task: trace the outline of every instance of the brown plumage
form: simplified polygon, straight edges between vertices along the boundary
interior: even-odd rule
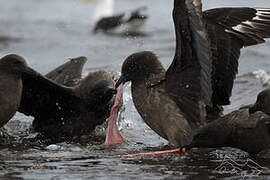
[[[206,26],[208,33],[212,55],[213,68],[212,75],[212,86],[213,92],[212,96],[213,108],[209,107],[207,108],[209,116],[213,116],[215,118],[219,117],[223,109],[219,106],[230,104],[230,98],[232,91],[234,80],[238,71],[238,60],[240,56],[240,52],[241,48],[248,46],[259,44],[264,42],[264,38],[270,38],[270,25],[269,21],[270,17],[270,9],[240,8],[217,8],[215,9],[211,9],[203,12],[203,19],[206,24]]]
[[[222,8],[209,10],[202,13],[200,0],[194,0],[195,7],[189,0],[175,0],[173,14],[176,36],[176,47],[174,59],[166,73],[157,57],[150,52],[142,52],[133,54],[126,59],[122,67],[122,74],[116,85],[118,85],[123,82],[131,81],[132,85],[132,93],[134,104],[144,121],[157,133],[175,145],[180,145],[187,140],[196,129],[206,123],[206,116],[205,109],[207,112],[207,119],[215,119],[221,116],[223,110],[222,105],[230,104],[230,98],[234,80],[237,73],[240,51],[241,47],[258,44],[264,42],[263,38],[270,37],[268,26],[267,15],[264,18],[256,19],[264,11],[270,11],[269,9],[262,10],[250,8]],[[264,26],[257,25],[250,29],[244,28],[246,21],[252,24],[257,24],[259,20]],[[233,26],[238,26],[238,30],[234,30]],[[264,32],[260,31],[263,26]]]
[[[190,1],[179,0],[175,0],[174,5],[173,16],[175,25],[176,39],[176,47],[174,60],[169,68],[166,72],[156,56],[152,53],[147,51],[133,54],[127,58],[123,64],[121,77],[118,81],[117,86],[123,82],[131,81],[132,85],[132,95],[135,106],[143,119],[154,131],[174,145],[179,146],[189,139],[194,129],[203,124],[205,116],[204,109],[205,103],[211,106],[211,72],[212,66],[210,51],[206,33],[203,25],[200,19],[201,17],[196,12],[195,8]]]
[[[21,99],[22,89],[22,75],[25,74],[31,74],[32,70],[28,68],[26,62],[23,58],[19,56],[14,54],[10,54],[10,55],[5,56],[0,59],[0,127],[4,126],[13,116],[16,112],[18,110]]]
[[[241,149],[249,153],[254,154],[258,153],[262,151],[270,148],[270,117],[264,113],[258,112],[254,114],[250,114],[248,109],[244,108],[233,112],[218,119],[213,121],[202,128],[195,134],[191,142],[186,145],[181,147],[181,152],[185,147],[185,152],[195,147],[200,148],[209,148],[228,147],[232,147]]]
[[[264,42],[264,38],[270,38],[269,9],[237,8],[220,8],[216,9],[205,11],[203,15],[206,22],[210,40],[214,68],[213,71],[212,81],[213,93],[212,99],[214,106],[217,110],[209,109],[213,110],[213,114],[220,111],[219,105],[226,105],[230,103],[229,97],[230,98],[234,80],[236,76],[238,68],[238,61],[240,54],[240,49],[245,46],[249,46],[259,44]],[[231,113],[208,124],[199,130],[193,137],[192,141],[188,144],[182,147],[188,150],[195,147],[202,148],[215,148],[227,146],[241,149],[252,154],[255,154],[259,152],[270,148],[270,117],[267,115],[270,115],[270,106],[267,100],[270,94],[270,90],[265,90],[258,94],[256,103],[251,106],[247,106]],[[238,26],[238,29],[233,29],[233,26]]]
[[[114,88],[114,82],[109,74],[104,71],[90,72],[86,77],[79,81],[78,85],[72,87],[68,87],[61,85],[73,81],[78,75],[81,76],[81,70],[85,62],[85,58],[81,58],[84,59],[78,63],[81,65],[75,65],[71,62],[59,67],[47,75],[53,79],[58,80],[58,84],[51,80],[50,80],[38,73],[36,76],[31,76],[27,75],[22,77],[23,85],[22,97],[19,110],[26,115],[30,115],[34,117],[33,126],[35,130],[40,132],[47,137],[59,141],[67,139],[71,140],[75,136],[79,136],[85,134],[90,134],[96,126],[102,124],[109,115],[110,109],[112,105],[112,98],[116,92]],[[62,76],[71,75],[65,80]],[[78,69],[69,69],[72,67]],[[58,69],[62,70],[60,74]]]

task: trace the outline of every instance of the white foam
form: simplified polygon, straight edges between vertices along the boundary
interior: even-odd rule
[[[56,151],[63,150],[63,147],[55,144],[52,144],[46,147],[47,150]]]
[[[265,71],[265,70],[260,69],[258,70],[253,72],[253,73],[257,79],[259,79],[263,85],[263,86],[267,86],[270,85],[270,73]]]

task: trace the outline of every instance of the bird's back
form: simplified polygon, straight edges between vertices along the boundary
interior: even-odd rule
[[[14,115],[18,108],[20,103],[22,90],[22,82],[20,78],[11,74],[6,73],[5,71],[0,69],[0,127],[1,127],[8,122],[10,118]]]

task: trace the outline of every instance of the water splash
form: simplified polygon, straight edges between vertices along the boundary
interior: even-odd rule
[[[270,85],[270,73],[264,70],[260,69],[259,70],[252,72],[254,74],[256,78],[260,80],[263,86],[265,87]]]

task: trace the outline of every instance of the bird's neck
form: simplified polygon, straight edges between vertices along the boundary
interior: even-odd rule
[[[99,19],[104,17],[111,16],[113,13],[114,4],[114,0],[98,0],[97,5],[95,12],[94,19],[93,17],[94,22],[98,21]]]

